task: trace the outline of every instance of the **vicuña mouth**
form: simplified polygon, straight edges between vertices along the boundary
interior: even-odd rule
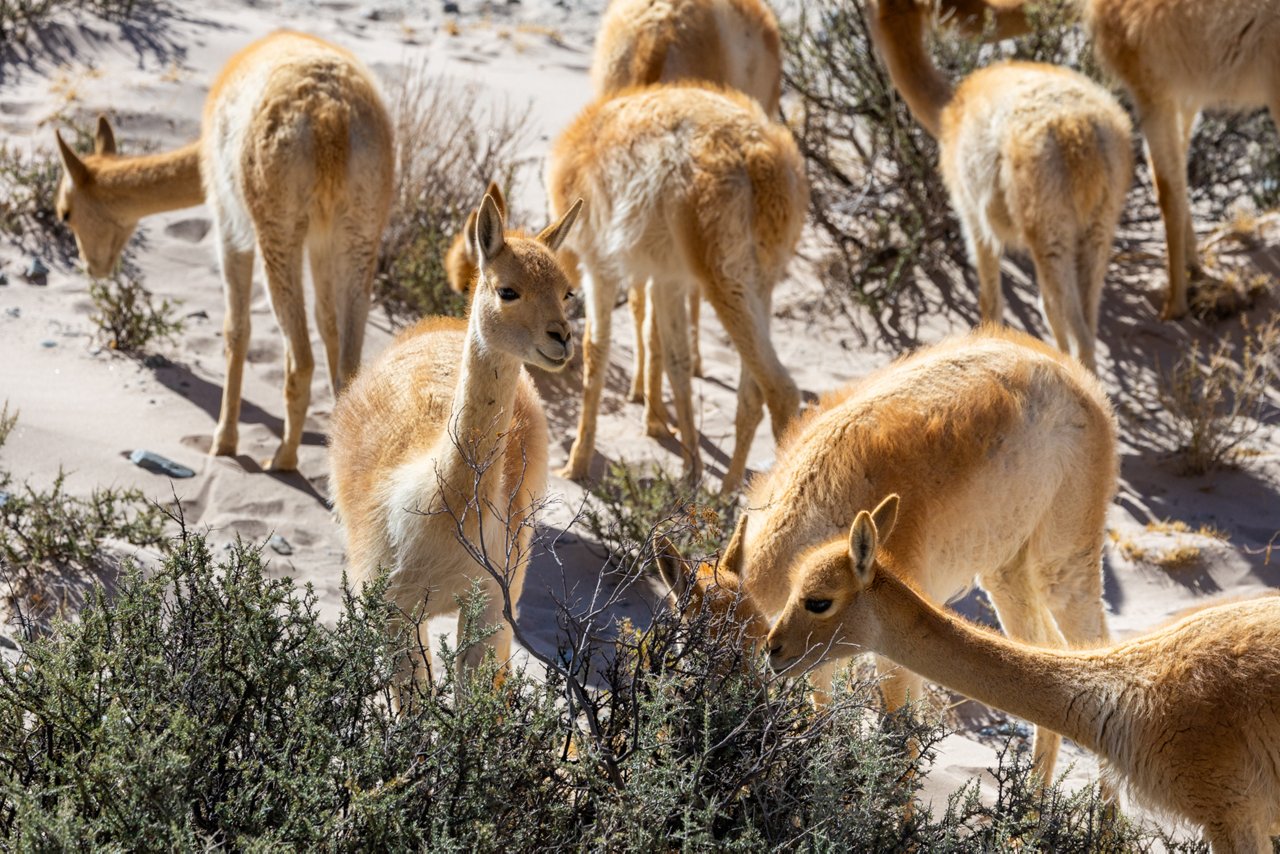
[[[539,354],[550,363],[558,367],[564,365],[569,360],[569,356],[567,354],[559,357],[552,357],[540,349],[538,349]]]

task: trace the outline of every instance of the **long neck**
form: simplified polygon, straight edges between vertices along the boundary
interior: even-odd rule
[[[907,103],[913,115],[932,136],[938,137],[941,127],[941,112],[953,97],[952,87],[934,64],[925,47],[926,11],[913,0],[881,0],[872,13],[872,31],[893,82]]]
[[[462,362],[446,429],[451,448],[440,460],[440,476],[452,492],[451,498],[469,502],[478,498],[482,500],[491,493],[490,487],[502,476],[501,450],[510,437],[516,394],[522,368],[520,360],[485,346],[478,330],[477,312],[473,311],[462,356]]]
[[[151,214],[199,205],[205,201],[199,165],[199,142],[194,142],[173,151],[133,157],[101,159],[94,171],[95,189],[102,198],[132,219],[138,219]]]
[[[875,649],[904,667],[953,690],[1067,736],[1093,751],[1105,752],[1106,723],[1114,707],[1104,667],[1096,656],[1028,646],[974,626],[928,602],[891,574],[881,572],[870,595],[880,630]]]

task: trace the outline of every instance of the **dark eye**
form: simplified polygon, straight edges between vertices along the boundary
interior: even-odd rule
[[[497,293],[500,299],[504,301],[513,301],[519,298],[519,293],[513,289],[504,287],[498,289]]]
[[[577,295],[574,291],[568,291],[564,297],[564,301],[570,302],[576,299]]]
[[[814,613],[825,613],[830,607],[833,600],[827,599],[806,599],[804,604],[807,611]]]
[[[70,222],[69,221],[71,213],[69,209],[63,212],[60,217],[61,221],[64,223]]]

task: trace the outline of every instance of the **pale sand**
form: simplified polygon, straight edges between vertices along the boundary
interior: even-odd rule
[[[223,378],[221,285],[206,211],[197,208],[147,219],[136,261],[148,287],[192,315],[180,342],[160,348],[173,364],[152,370],[97,347],[84,275],[57,263],[45,288],[21,281],[25,258],[16,247],[0,239],[0,266],[11,282],[0,290],[0,396],[22,415],[3,453],[6,467],[43,485],[64,467],[75,492],[106,484],[139,486],[157,500],[182,499],[187,521],[217,544],[282,534],[296,550],[290,558],[269,554],[273,571],[313,586],[326,613],[336,610],[343,564],[343,541],[325,502],[327,471],[324,438],[333,402],[324,370],[317,368],[299,474],[264,475],[254,461],[271,456],[281,427],[282,346],[260,281],[253,306],[254,334],[245,381],[239,458],[207,457]],[[481,84],[485,97],[532,105],[524,174],[514,204],[537,222],[542,219],[541,158],[554,135],[588,99],[587,66],[601,2],[568,12],[546,0],[532,0],[486,18],[477,3],[463,3],[459,36],[445,33],[437,2],[423,18],[421,4],[247,3],[209,0],[135,28],[70,18],[0,71],[0,139],[25,148],[51,149],[55,117],[62,112],[87,125],[100,110],[111,113],[122,151],[171,146],[195,137],[207,82],[235,50],[281,25],[342,42],[383,75],[425,61],[431,72]],[[1264,548],[1280,527],[1280,435],[1265,427],[1251,443],[1258,453],[1248,470],[1181,479],[1150,439],[1163,428],[1152,366],[1225,329],[1196,323],[1160,324],[1154,316],[1164,273],[1150,260],[1136,273],[1112,272],[1104,299],[1099,362],[1109,389],[1134,417],[1122,418],[1123,477],[1109,520],[1120,539],[1156,553],[1183,539],[1202,547],[1202,560],[1178,572],[1132,562],[1109,543],[1104,568],[1111,629],[1120,638],[1218,596],[1247,594],[1280,584],[1280,554],[1270,560]],[[975,299],[962,282],[925,285],[923,303],[889,319],[833,311],[808,263],[801,261],[775,297],[774,342],[803,391],[814,396],[889,362],[899,351],[968,328],[976,316]],[[599,585],[607,595],[617,580],[599,575],[604,562],[575,529],[537,557],[522,602],[521,628],[540,649],[555,650],[557,601],[586,601]],[[656,462],[678,472],[678,448],[644,438],[639,405],[624,402],[633,344],[628,312],[620,307],[613,323],[613,363],[601,413],[598,473],[607,461]],[[703,313],[702,345],[706,377],[694,382],[708,474],[720,476],[731,448],[738,360],[711,309]],[[925,789],[939,810],[954,787],[995,763],[994,739],[976,731],[1002,715],[960,714],[961,731],[944,742]],[[552,467],[564,464],[579,409],[580,361],[566,376],[538,378],[553,423]],[[1028,264],[1005,264],[1014,292],[1007,320],[1044,336]],[[148,448],[197,470],[194,479],[173,482],[130,465],[124,457],[135,448]],[[548,535],[567,525],[583,500],[580,487],[553,477]],[[625,591],[610,613],[643,622],[656,604],[656,590],[646,580]],[[1230,536],[1227,542],[1144,530],[1146,523],[1168,518],[1212,525]],[[1093,757],[1068,744],[1060,765],[1074,785],[1095,775]],[[1158,257],[1163,248],[1157,225],[1124,235],[1123,249]],[[1273,277],[1280,268],[1280,240],[1271,232],[1249,260]],[[393,333],[375,309],[366,341],[366,359],[383,350]],[[774,452],[766,418],[751,449],[752,468],[768,467]],[[803,254],[818,259],[822,249],[810,235]],[[971,616],[981,614],[972,597],[960,607]],[[1263,301],[1255,320],[1274,310],[1274,301]]]

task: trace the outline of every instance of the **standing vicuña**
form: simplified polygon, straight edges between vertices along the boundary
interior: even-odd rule
[[[767,400],[776,438],[799,409],[799,391],[775,353],[769,337],[771,291],[782,276],[798,241],[808,200],[803,163],[788,129],[769,120],[756,102],[739,93],[691,84],[654,86],[590,105],[557,140],[547,162],[547,185],[552,211],[564,211],[570,198],[585,197],[588,205],[583,224],[569,242],[584,264],[587,307],[583,409],[565,475],[576,480],[586,477],[594,451],[596,422],[607,366],[614,298],[620,283],[651,279],[647,322],[658,326],[665,369],[671,380],[687,476],[700,477],[701,463],[693,408],[686,300],[691,289],[701,287],[742,357],[733,457],[723,480],[726,492],[736,487],[745,471],[747,453]],[[650,400],[661,400],[661,371],[646,372]],[[650,435],[670,436],[665,421],[649,421]]]
[[[1081,0],[1098,59],[1122,80],[1131,93],[1145,139],[1166,234],[1168,287],[1162,315],[1167,319],[1179,318],[1187,312],[1187,269],[1202,272],[1187,197],[1187,154],[1196,117],[1205,106],[1244,108],[1268,106],[1274,122],[1280,123],[1280,0],[1233,0],[1224,3],[1207,0]]]
[[[564,306],[571,287],[554,254],[578,215],[580,202],[534,240],[505,229],[493,197],[486,196],[479,210],[473,238],[480,269],[472,294],[469,320],[428,317],[400,335],[388,350],[361,372],[335,407],[330,439],[333,503],[346,531],[351,578],[356,584],[370,580],[381,567],[391,572],[387,597],[406,614],[425,604],[423,619],[456,610],[455,597],[467,593],[473,580],[479,580],[488,594],[483,624],[499,626],[491,642],[501,663],[508,659],[513,629],[504,621],[504,593],[458,538],[462,536],[506,574],[513,609],[522,589],[532,538],[531,514],[544,495],[547,476],[548,429],[541,402],[523,363],[559,371],[572,356],[573,344]],[[465,651],[461,662],[474,667],[484,650],[477,646]]]
[[[1163,628],[1108,647],[1068,651],[1037,649],[978,628],[935,606],[919,593],[896,552],[898,496],[893,494],[870,513],[861,510],[848,533],[804,554],[794,567],[789,598],[768,639],[773,667],[782,670],[815,661],[832,649],[871,649],[962,693],[1061,733],[1109,760],[1109,770],[1125,780],[1140,799],[1201,825],[1216,852],[1272,852],[1269,833],[1280,833],[1280,597],[1274,595],[1207,608]],[[988,518],[1017,516],[1022,477],[1012,473],[989,499]],[[955,520],[981,538],[989,524],[961,513]],[[931,523],[901,532],[910,538],[929,537]],[[902,499],[904,511],[914,513],[914,500]],[[1055,536],[1053,523],[1044,534]]]
[[[717,570],[719,596],[740,587],[755,608],[768,617],[777,615],[789,600],[795,556],[844,533],[854,511],[888,492],[899,492],[912,511],[888,551],[896,571],[933,601],[945,602],[977,583],[988,593],[1003,626],[1010,635],[1035,644],[1095,643],[1107,640],[1100,567],[1106,511],[1116,483],[1115,425],[1108,402],[1096,380],[1075,361],[1023,333],[990,326],[918,352],[834,394],[787,434],[774,467],[750,485],[744,512]],[[891,674],[883,684],[890,710],[922,695],[920,677],[879,662]],[[1049,780],[1060,741],[1055,734],[1036,733],[1036,768]],[[815,675],[821,694],[830,684],[834,662]],[[857,649],[831,649],[832,657],[854,655]]]
[[[925,33],[933,7],[921,0],[881,0],[871,3],[873,34],[894,82],[919,122],[939,141],[942,174],[961,223],[979,281],[979,305],[983,322],[1000,323],[1003,312],[999,265],[1003,245],[1029,249],[1034,263],[1044,314],[1059,348],[1078,357],[1091,370],[1095,369],[1095,340],[1100,298],[1114,234],[1132,176],[1131,125],[1123,110],[1107,91],[1076,72],[1041,63],[1001,62],[971,74],[953,91],[925,50]]]
[[[696,79],[733,88],[756,99],[770,118],[778,115],[781,87],[781,37],[775,16],[762,0],[613,0],[604,14],[596,43],[591,75],[595,98],[608,98],[632,87]],[[645,339],[657,333],[653,324],[645,325],[646,283],[642,279],[629,283],[628,304],[632,314],[636,345],[630,400],[645,403],[645,423],[668,422],[662,399],[650,400],[644,393],[649,386],[661,391],[661,381],[645,383],[648,370],[661,371],[660,341]],[[702,295],[695,286],[688,295],[690,345],[693,376],[702,376],[699,334]]]
[[[81,159],[57,136],[65,174],[58,193],[57,214],[70,225],[92,276],[108,276],[139,220],[149,214],[209,203],[220,246],[226,305],[224,327],[227,373],[212,453],[235,455],[244,364],[250,341],[250,303],[255,244],[262,255],[270,301],[286,342],[285,419],[282,441],[268,467],[274,470],[294,470],[310,395],[314,362],[307,328],[302,279],[303,251],[309,254],[316,299],[315,311],[335,397],[359,367],[376,257],[392,194],[393,165],[391,124],[370,72],[349,52],[311,36],[281,31],[247,46],[226,64],[206,96],[201,139],[168,154],[116,157],[113,133],[104,118],[99,120],[94,154]]]

